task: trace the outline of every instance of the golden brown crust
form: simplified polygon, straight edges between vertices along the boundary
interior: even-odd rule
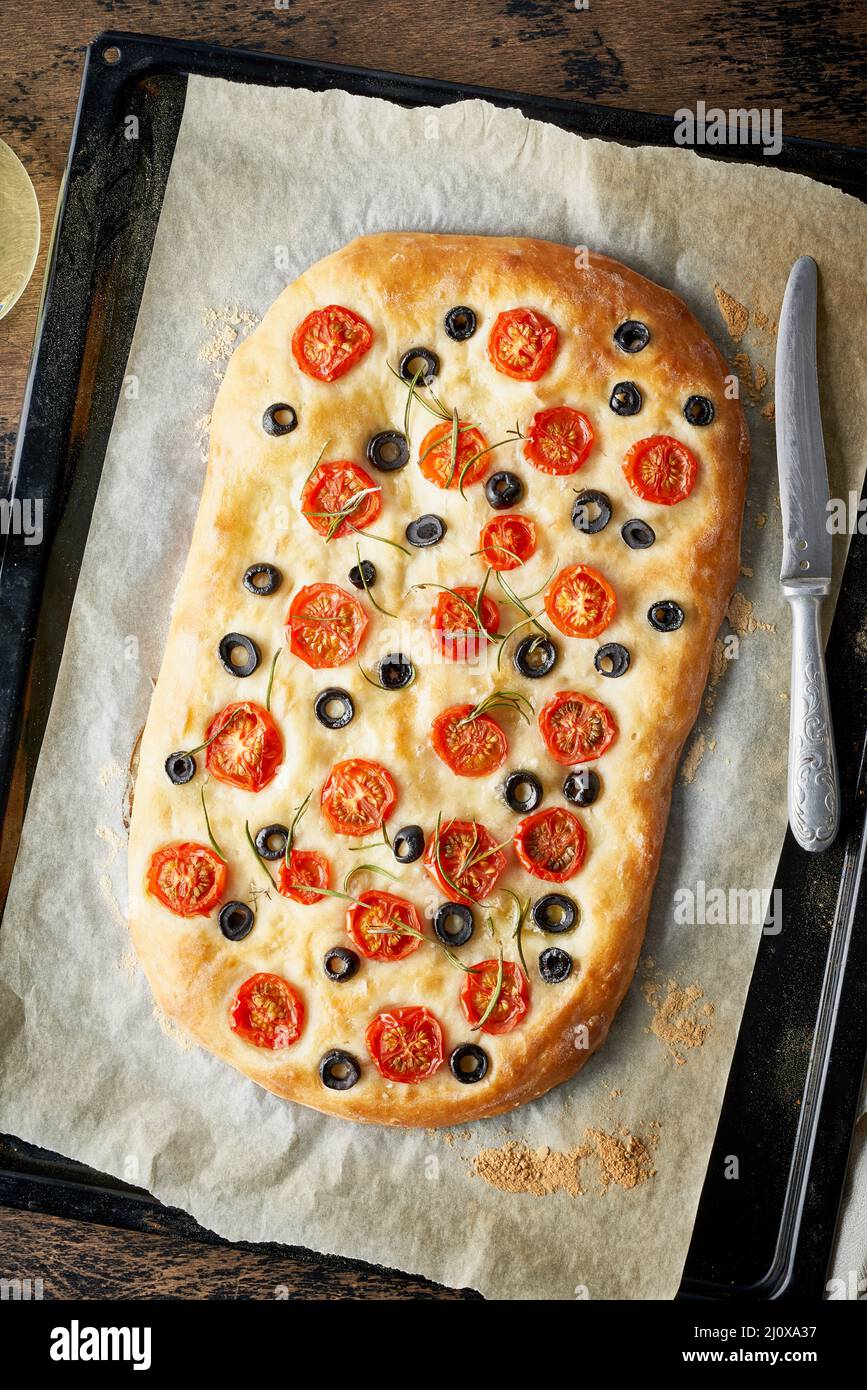
[[[715,635],[736,580],[749,445],[742,409],[725,395],[725,363],[680,300],[615,261],[594,254],[582,269],[569,248],[534,240],[397,233],[361,238],[311,268],[278,298],[255,333],[237,348],[215,403],[206,483],[142,746],[130,842],[130,929],[159,1005],[205,1047],[278,1095],[354,1120],[403,1125],[448,1125],[514,1108],[572,1075],[604,1038],[635,970],[661,849],[676,764],[699,707]],[[431,754],[426,735],[432,716],[449,705],[476,701],[494,685],[523,688],[538,707],[559,689],[577,689],[608,704],[621,732],[599,764],[604,794],[581,816],[589,838],[585,867],[565,886],[581,903],[581,924],[568,940],[576,969],[563,985],[542,984],[536,966],[540,950],[565,938],[524,937],[533,993],[529,1014],[513,1033],[481,1039],[493,1062],[484,1082],[460,1086],[445,1066],[419,1086],[385,1083],[368,1059],[363,1033],[371,1016],[387,1005],[425,1003],[443,1022],[447,1049],[474,1039],[457,1000],[464,977],[428,944],[400,963],[365,962],[353,981],[333,986],[321,970],[325,949],[346,942],[339,899],[304,908],[274,894],[258,899],[256,927],[244,942],[228,943],[212,917],[181,920],[146,894],[145,878],[153,850],[173,840],[205,840],[199,795],[203,769],[187,787],[171,787],[162,768],[168,752],[200,743],[210,718],[233,699],[264,700],[272,654],[283,644],[283,620],[295,589],[317,577],[343,585],[355,557],[355,537],[326,544],[298,514],[300,486],[327,440],[327,457],[364,461],[365,442],[377,429],[402,427],[406,391],[387,368],[418,343],[440,354],[437,391],[495,441],[548,405],[571,403],[591,417],[597,444],[578,476],[556,479],[532,469],[515,443],[496,450],[493,466],[518,471],[529,487],[521,508],[536,518],[541,543],[522,575],[522,593],[537,589],[556,564],[587,562],[601,571],[617,591],[618,611],[604,638],[627,645],[633,664],[621,680],[604,680],[593,669],[596,641],[562,638],[560,664],[545,681],[522,681],[510,666],[425,665],[411,691],[388,695],[369,688],[354,664],[316,673],[285,652],[277,666],[272,707],[286,744],[282,775],[258,795],[209,781],[206,792],[213,829],[229,857],[228,897],[243,898],[265,882],[244,839],[244,824],[286,823],[304,794],[315,791],[297,843],[329,855],[335,887],[360,857],[396,868],[387,850],[357,855],[333,835],[315,803],[330,765],[349,756],[373,757],[391,769],[400,793],[390,828],[417,821],[431,834],[437,813],[482,821],[500,841],[512,833],[516,819],[495,791],[503,775],[458,780]],[[407,520],[433,510],[449,522],[446,541],[411,557],[362,536],[361,553],[378,565],[377,601],[423,630],[435,594],[411,589],[416,583],[478,584],[484,571],[471,554],[491,513],[480,486],[468,488],[467,501],[425,483],[414,460],[433,417],[414,407],[410,466],[385,478],[383,511],[373,530],[401,541]],[[228,1027],[228,1007],[240,982],[260,969],[289,978],[304,998],[308,1018],[301,1040],[283,1052],[267,1053],[237,1038]],[[361,363],[331,385],[300,373],[290,353],[291,334],[310,309],[344,303],[371,324],[375,342]],[[692,496],[673,508],[643,503],[630,492],[619,465],[633,440],[661,432],[681,438],[700,459]],[[515,382],[494,371],[487,358],[487,336],[498,311],[520,304],[544,312],[559,326],[558,355],[539,383]],[[537,729],[505,717],[510,767],[535,769],[549,805],[562,804],[563,769],[548,756]],[[596,536],[581,536],[569,525],[573,486],[602,489],[613,501],[613,522]],[[223,672],[215,645],[227,631],[244,631],[262,648],[262,666],[246,681]],[[351,691],[358,713],[341,733],[326,732],[311,715],[314,693],[333,683]],[[362,1062],[362,1080],[345,1093],[328,1090],[318,1081],[318,1059],[333,1046],[346,1049]],[[513,955],[507,887],[536,898],[547,886],[527,876],[512,856],[494,898],[507,955]],[[281,566],[285,582],[271,599],[247,595],[239,578],[249,563],[268,560]],[[402,869],[398,890],[425,912],[440,900],[419,863]],[[661,636],[645,620],[651,602],[675,598],[688,615],[681,630]],[[612,342],[613,329],[629,317],[648,324],[652,340],[640,355],[626,356]],[[475,337],[456,344],[443,331],[443,315],[454,304],[469,304],[479,317]],[[637,382],[645,399],[639,416],[619,419],[608,407],[612,386],[623,379]],[[300,427],[280,439],[263,433],[262,412],[276,400],[294,404]],[[369,666],[394,626],[363,599],[371,621],[359,656]],[[629,550],[619,528],[632,515],[647,519],[658,533],[652,549]],[[686,424],[681,407],[691,393],[711,397],[717,416],[704,430]],[[495,953],[478,911],[477,930],[461,955],[470,963]],[[494,587],[507,623],[515,617]],[[372,877],[360,887],[393,886]]]

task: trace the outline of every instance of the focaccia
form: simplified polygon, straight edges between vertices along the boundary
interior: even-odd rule
[[[675,767],[702,698],[713,642],[736,579],[748,460],[748,431],[720,354],[680,300],[613,260],[537,240],[398,233],[363,237],[313,266],[279,296],[253,334],[236,348],[214,404],[206,482],[141,749],[130,841],[130,932],[159,1006],[207,1049],[277,1095],[353,1120],[423,1126],[457,1123],[519,1106],[572,1075],[604,1039],[636,966],[661,851]]]

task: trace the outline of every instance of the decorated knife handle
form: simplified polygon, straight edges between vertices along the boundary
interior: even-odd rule
[[[840,794],[827,679],[820,629],[821,602],[827,593],[827,585],[791,584],[782,587],[792,611],[792,653],[788,766],[788,810],[790,826],[797,841],[807,851],[818,852],[828,848],[835,839],[839,827]]]

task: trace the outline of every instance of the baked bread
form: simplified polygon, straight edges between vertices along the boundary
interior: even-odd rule
[[[395,1125],[451,1125],[517,1107],[571,1076],[605,1037],[638,960],[679,754],[698,711],[714,639],[736,580],[748,460],[747,428],[720,355],[681,301],[617,262],[537,240],[400,233],[363,237],[315,265],[284,291],[232,358],[214,405],[206,482],[141,749],[130,838],[130,930],[159,1006],[205,1047],[275,1094],[350,1119]]]

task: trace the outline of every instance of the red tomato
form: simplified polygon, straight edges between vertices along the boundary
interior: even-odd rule
[[[556,761],[565,765],[573,765],[591,761],[601,756],[613,742],[618,732],[616,724],[609,710],[601,703],[578,692],[566,691],[559,693],[541,709],[539,717],[539,726],[549,752]]]
[[[474,612],[479,590],[470,586],[459,586],[451,592],[445,591],[440,593],[431,611],[429,623],[434,650],[450,661],[476,660],[487,639],[480,630]],[[500,618],[499,608],[494,601],[484,595],[481,606],[482,627],[484,634],[496,634],[499,628]]]
[[[452,458],[452,441],[453,425],[446,421],[433,427],[422,440],[419,452],[419,465],[424,478],[441,488],[457,489],[464,469],[477,454],[483,454],[468,468],[462,482],[465,487],[482,479],[488,470],[490,453],[481,453],[488,447],[486,438],[479,429],[459,423],[456,457]]]
[[[656,435],[636,442],[629,450],[623,464],[623,470],[630,488],[643,500],[664,505],[673,505],[688,497],[695,484],[698,466],[696,458],[684,444],[670,436]]]
[[[560,476],[575,473],[586,460],[594,442],[594,433],[588,417],[569,406],[559,406],[537,412],[530,423],[523,452],[527,460],[542,472]]]
[[[479,550],[484,563],[498,571],[507,571],[519,567],[531,557],[536,547],[536,530],[533,520],[519,514],[503,514],[494,517],[484,525],[479,538]]]
[[[465,723],[474,708],[470,703],[447,709],[433,720],[431,727],[431,742],[435,753],[456,775],[471,777],[485,776],[499,768],[506,759],[508,748],[506,737],[500,725],[489,715],[481,714]]]
[[[312,311],[296,329],[292,339],[292,352],[299,367],[309,376],[324,382],[331,382],[349,371],[369,349],[373,339],[373,333],[366,321],[352,311],[337,304]]]
[[[614,592],[602,575],[588,565],[575,565],[559,571],[546,591],[544,600],[546,612],[551,622],[565,635],[573,637],[596,637],[610,624],[616,610],[616,600]]]
[[[441,825],[438,840],[436,835],[431,837],[423,861],[426,869],[447,900],[468,904],[481,901],[491,892],[506,866],[505,856],[486,827],[476,822],[452,820]]]
[[[303,1029],[305,1014],[303,1003],[297,991],[281,976],[269,973],[257,973],[244,982],[239,989],[230,1010],[230,1021],[233,1031],[246,1041],[261,1048],[281,1050],[297,1041]]]
[[[228,706],[211,720],[205,734],[205,741],[211,740],[206,751],[206,767],[215,779],[247,791],[258,792],[271,782],[282,760],[283,746],[281,737],[270,713],[254,702],[236,702]]]
[[[147,887],[149,892],[168,909],[180,917],[208,916],[224,892],[227,874],[227,865],[216,853],[206,846],[191,842],[183,842],[169,845],[155,852],[151,859],[147,875]]]
[[[515,832],[515,847],[518,858],[527,871],[540,879],[561,883],[573,876],[582,866],[586,850],[586,836],[582,825],[576,816],[564,808],[556,807],[535,812],[521,821]]]
[[[336,764],[331,770],[321,792],[321,804],[332,828],[338,834],[357,836],[371,833],[380,828],[396,805],[397,793],[393,779],[386,769],[377,763],[357,758]]]
[[[529,988],[527,979],[519,965],[504,960],[502,984],[497,1002],[481,1028],[482,1032],[497,1035],[512,1031],[526,1014],[529,1004]],[[468,1022],[475,1028],[487,1008],[495,989],[499,971],[499,960],[490,959],[479,963],[466,975],[460,998]]]
[[[335,584],[317,583],[301,588],[292,600],[285,624],[290,650],[312,668],[335,667],[346,663],[355,656],[368,622],[367,615],[358,600]]]
[[[381,488],[365,470],[351,461],[342,460],[317,464],[307,480],[302,491],[301,504],[302,513],[315,530],[328,538],[340,537],[364,528],[375,520],[381,510]],[[362,492],[368,492],[355,506],[351,513],[335,527],[335,515],[347,508],[353,497]]]
[[[371,890],[360,895],[359,901],[349,906],[346,916],[346,927],[348,935],[361,954],[370,959],[385,961],[401,960],[419,948],[422,943],[417,936],[384,930],[402,925],[421,933],[422,927],[416,908],[408,901],[385,891]]]
[[[499,314],[492,328],[488,345],[489,357],[496,370],[514,379],[526,381],[537,381],[550,365],[557,348],[558,331],[555,325],[543,314],[524,308],[515,308]]]
[[[423,1006],[404,1006],[390,1009],[376,1015],[367,1028],[365,1038],[372,1060],[383,1077],[389,1081],[417,1084],[433,1075],[441,1065],[444,1057],[442,1028],[434,1014]]]
[[[311,905],[322,900],[324,894],[315,890],[319,888],[328,888],[330,884],[330,867],[328,859],[321,852],[291,849],[288,866],[284,857],[281,861],[279,871],[279,890],[281,894],[303,905]],[[291,886],[300,884],[307,885],[304,887]]]

